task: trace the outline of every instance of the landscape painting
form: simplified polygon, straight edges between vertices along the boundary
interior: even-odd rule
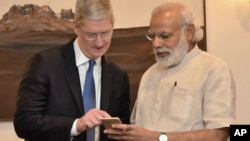
[[[27,4],[23,5],[13,5],[2,17],[0,21],[0,120],[12,120],[14,114],[18,88],[19,83],[27,66],[29,59],[36,53],[43,50],[60,46],[75,38],[76,36],[73,31],[72,25],[72,21],[74,17],[74,14],[71,9],[62,9],[59,15],[54,12],[49,6],[44,6],[32,4]],[[130,80],[131,94],[131,108],[136,98],[136,96],[140,79],[145,70],[155,62],[155,61],[151,46],[151,42],[145,38],[145,33],[148,29],[148,27],[132,27],[134,28],[118,29],[114,30],[111,47],[106,56],[112,61],[128,72]],[[206,41],[205,38],[198,44],[201,49],[206,50]],[[205,31],[205,26],[202,27]]]

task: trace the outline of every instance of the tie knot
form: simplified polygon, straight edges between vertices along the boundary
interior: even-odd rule
[[[95,64],[96,63],[95,60],[89,60],[89,67],[92,68],[93,68],[93,67]]]

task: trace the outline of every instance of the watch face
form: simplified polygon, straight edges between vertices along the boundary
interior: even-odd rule
[[[165,134],[161,134],[159,137],[159,141],[167,141],[168,139],[167,135]]]

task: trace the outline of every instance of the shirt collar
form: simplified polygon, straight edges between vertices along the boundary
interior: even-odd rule
[[[199,49],[198,45],[194,45],[196,46],[194,48],[189,51],[191,52],[188,52],[182,62],[186,62],[190,60],[196,56],[201,53],[201,49]]]
[[[168,71],[168,74],[173,74],[171,73],[177,72],[175,71],[181,68],[188,62],[194,58],[196,56],[201,53],[201,51],[197,45],[195,47],[188,52],[180,63],[181,64],[176,65],[176,66],[168,68],[166,67]]]
[[[78,39],[77,37],[73,44],[75,53],[76,65],[78,67],[83,64],[84,64],[90,60],[90,59],[85,56],[80,49],[80,47],[78,43]],[[101,63],[101,57],[97,57],[99,58],[95,59],[96,63],[96,65],[100,65]]]

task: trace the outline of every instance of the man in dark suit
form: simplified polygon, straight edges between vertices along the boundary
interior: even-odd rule
[[[35,55],[31,60],[29,67],[22,80],[20,86],[18,93],[17,108],[14,119],[14,124],[15,130],[18,136],[27,140],[34,141],[68,141],[72,140],[79,141],[87,141],[87,131],[94,129],[95,139],[91,141],[105,141],[110,140],[103,133],[103,126],[101,126],[101,118],[106,117],[119,117],[123,123],[129,123],[130,112],[129,109],[130,100],[129,95],[129,82],[127,73],[119,68],[104,57],[104,55],[110,47],[114,23],[114,19],[111,5],[109,0],[77,0],[74,27],[77,38],[71,41],[67,44],[61,47],[55,48],[41,52]],[[86,105],[84,91],[87,74],[86,73],[89,67],[89,60],[94,60],[93,72],[95,97],[95,108],[85,110]]]

